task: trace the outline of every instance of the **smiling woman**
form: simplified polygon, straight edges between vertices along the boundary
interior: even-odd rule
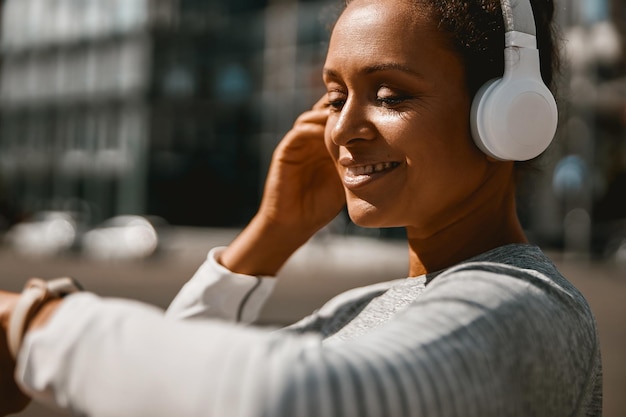
[[[399,1],[393,8],[383,2],[358,2],[351,5],[338,20],[331,39],[324,71],[330,109],[325,135],[327,148],[338,163],[339,174],[344,183],[348,208],[351,218],[361,226],[382,227],[406,226],[409,239],[423,240],[435,235],[445,240],[449,240],[446,229],[477,210],[485,211],[485,217],[507,223],[491,226],[511,230],[512,241],[524,241],[515,217],[492,217],[495,212],[504,212],[501,206],[481,204],[496,194],[502,195],[503,178],[510,186],[510,197],[514,198],[513,183],[507,180],[512,174],[512,164],[492,164],[473,143],[468,129],[471,99],[467,90],[463,64],[458,54],[447,46],[447,38],[437,30],[437,24],[422,14],[412,13],[413,4]],[[467,250],[481,251],[483,245],[472,236],[472,245],[462,242],[459,233],[454,242]],[[429,268],[414,258],[410,270],[414,276]],[[386,165],[393,169],[383,170],[373,169],[366,175],[367,167]],[[447,265],[432,265],[432,271],[456,262],[445,255]],[[458,260],[467,259],[468,252],[462,251]],[[462,166],[464,173],[463,180],[459,179],[458,170]],[[480,192],[483,198],[476,198],[476,192]],[[491,239],[496,235],[484,234]],[[493,247],[493,242],[483,244]]]
[[[556,123],[555,102],[543,81],[551,82],[553,48],[550,35],[553,6],[551,0],[516,1],[476,0],[352,0],[333,27],[323,74],[328,93],[299,118],[275,150],[258,213],[228,247],[215,248],[165,312],[138,303],[100,298],[90,293],[72,294],[61,300],[32,300],[9,293],[0,293],[0,322],[18,346],[16,380],[24,393],[81,415],[98,416],[443,416],[601,416],[601,358],[594,319],[584,296],[562,276],[538,247],[528,242],[515,212],[515,163],[537,157],[551,141]],[[296,251],[346,206],[353,222],[366,227],[406,227],[409,247],[408,278],[383,282],[342,293],[301,321],[281,330],[239,325],[252,323],[272,291],[278,271]],[[4,406],[4,412],[18,409],[25,401]],[[5,354],[6,369],[13,366],[12,358]],[[19,311],[35,311],[34,316],[18,315]],[[18,331],[7,322],[19,323]]]

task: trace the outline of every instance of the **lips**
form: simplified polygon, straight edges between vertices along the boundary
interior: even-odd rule
[[[348,188],[352,188],[366,184],[373,180],[381,177],[395,168],[400,165],[398,162],[380,162],[378,163],[347,166],[343,176],[344,183]]]

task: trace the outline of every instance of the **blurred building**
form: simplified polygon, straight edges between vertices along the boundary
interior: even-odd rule
[[[0,90],[0,198],[14,206],[13,211],[24,215],[45,209],[80,211],[92,224],[117,214],[142,213],[161,216],[173,224],[224,226],[244,224],[254,212],[258,203],[263,166],[259,154],[268,155],[282,133],[291,125],[294,115],[321,95],[319,69],[325,48],[326,31],[320,24],[321,3],[280,2],[276,5],[254,0],[232,0],[228,2],[180,0],[7,0],[3,1],[0,51],[2,62]]]
[[[555,222],[562,232],[554,234],[565,248],[578,252],[586,252],[594,255],[611,256],[622,246],[626,249],[626,201],[623,197],[626,181],[626,47],[624,40],[626,32],[626,7],[620,1],[600,0],[561,0],[560,14],[564,40],[563,81],[561,85],[561,125],[556,146],[558,152],[554,162],[552,183],[553,199],[558,204],[556,213],[564,220]]]
[[[238,226],[247,222],[256,209],[272,150],[297,116],[323,93],[320,72],[326,50],[328,28],[342,5],[338,0],[3,0],[0,46],[0,208],[15,219],[40,210],[72,210],[84,213],[91,224],[115,215],[136,213],[161,216],[173,224],[207,226]],[[626,120],[626,80],[624,73],[626,6],[615,0],[556,0],[565,57],[559,92],[560,126],[556,141],[540,165],[541,177],[530,177],[520,200],[520,217],[534,242],[565,247],[577,252],[604,251],[626,218],[622,192],[626,178],[626,145],[624,128]]]

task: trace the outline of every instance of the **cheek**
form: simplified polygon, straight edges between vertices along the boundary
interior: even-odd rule
[[[427,158],[431,163],[444,165],[453,164],[464,164],[470,162],[481,154],[471,138],[468,110],[465,105],[458,105],[441,106],[423,117],[418,123],[414,123],[414,132],[419,132],[419,137],[415,137],[414,143],[408,145],[412,150],[412,155],[420,160]]]

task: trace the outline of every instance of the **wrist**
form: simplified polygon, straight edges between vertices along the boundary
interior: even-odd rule
[[[265,217],[257,215],[241,233],[222,253],[218,260],[226,268],[233,272],[250,275],[275,276],[292,254],[305,243],[309,240],[313,233],[308,233],[278,222],[268,221]]]
[[[60,278],[48,282],[35,278],[28,281],[22,293],[12,309],[7,326],[7,335],[9,350],[15,360],[21,347],[24,336],[27,330],[36,328],[44,324],[56,309],[61,298],[68,294],[81,290],[81,287],[75,281],[70,278]]]
[[[24,335],[31,331],[38,329],[44,326],[52,316],[53,314],[58,308],[62,302],[62,298],[56,298],[47,300],[43,305],[41,305],[25,324],[25,330]]]
[[[6,334],[8,334],[9,323],[10,319],[11,313],[15,308],[20,297],[19,293],[8,292],[4,291],[0,291],[0,330]]]

